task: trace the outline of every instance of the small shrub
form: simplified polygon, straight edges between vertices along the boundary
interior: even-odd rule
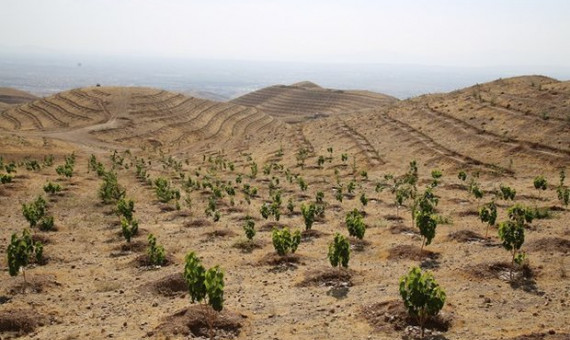
[[[355,237],[359,239],[363,239],[366,229],[363,219],[362,214],[356,209],[355,209],[347,214],[345,220],[350,237],[351,236]]]
[[[486,237],[487,237],[488,231],[489,226],[494,226],[496,222],[497,218],[497,207],[494,201],[491,201],[479,209],[479,216],[482,223],[486,223],[487,225],[485,236]]]
[[[130,221],[123,217],[121,217],[121,224],[122,234],[125,239],[128,243],[130,243],[132,238],[133,237],[138,234],[138,221],[136,220],[132,220]]]
[[[148,240],[149,246],[147,250],[147,254],[151,265],[162,266],[165,262],[166,257],[164,247],[161,245],[157,245],[156,237],[152,234],[148,234]]]
[[[44,185],[43,189],[46,194],[49,194],[53,195],[61,191],[62,189],[60,185],[56,183],[57,184],[55,184],[50,181],[48,183]]]
[[[276,252],[280,256],[285,256],[288,252],[295,253],[301,240],[301,234],[299,230],[297,230],[291,235],[289,228],[286,227],[280,230],[274,228],[272,232],[272,242]]]
[[[128,221],[132,221],[133,217],[134,209],[134,201],[129,199],[121,198],[117,203],[117,209],[116,207],[117,213],[118,215],[123,217]]]
[[[121,199],[124,198],[126,191],[118,182],[117,177],[115,173],[110,171],[111,172],[106,172],[103,176],[103,182],[99,189],[98,195],[101,200],[103,204],[110,204],[116,202]]]
[[[246,216],[245,223],[243,227],[245,234],[248,240],[252,241],[256,233],[255,227],[255,223],[252,217],[248,216]]]
[[[2,184],[11,183],[13,178],[14,177],[8,174],[0,174],[0,183]]]
[[[329,243],[328,258],[330,262],[333,267],[337,267],[341,266],[347,268],[349,263],[350,255],[350,246],[349,242],[345,237],[338,233],[336,233],[333,242]]]
[[[408,274],[402,277],[399,284],[399,291],[405,306],[410,316],[416,319],[421,328],[421,337],[424,338],[425,327],[426,321],[431,317],[436,316],[443,307],[446,299],[446,294],[440,287],[435,280],[432,274],[428,272],[424,273],[417,267],[412,267]]]
[[[311,203],[312,204],[306,205],[302,204],[301,207],[301,211],[304,221],[306,229],[306,230],[310,230],[311,229],[314,222],[315,221],[316,211],[317,210],[316,205]]]
[[[24,277],[24,281],[26,280],[25,273],[25,267],[29,265],[32,261],[41,262],[43,258],[43,244],[40,242],[34,242],[31,237],[30,232],[25,228],[20,238],[16,233],[12,235],[10,243],[7,248],[7,259],[10,276],[17,276],[21,268]]]
[[[154,180],[155,190],[157,197],[160,202],[167,203],[173,199],[180,200],[180,190],[171,188],[171,185],[169,181],[162,177],[160,177]]]

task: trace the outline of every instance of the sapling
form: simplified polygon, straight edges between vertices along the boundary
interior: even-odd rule
[[[246,216],[245,220],[245,224],[243,226],[244,231],[247,238],[250,242],[254,240],[253,239],[256,233],[255,227],[255,223],[252,217],[250,216]]]
[[[325,162],[325,157],[321,155],[318,158],[317,163],[318,167],[322,169]]]
[[[345,218],[345,222],[350,236],[355,237],[362,240],[366,231],[366,227],[364,223],[362,214],[358,210],[357,208],[352,211],[348,212]]]
[[[288,201],[287,208],[290,214],[293,214],[295,205],[294,207],[293,199],[291,198],[289,198]]]
[[[304,221],[306,229],[306,230],[310,230],[315,220],[316,211],[316,207],[315,204],[310,203],[312,204],[307,205],[303,204],[301,206],[301,211]]]
[[[333,241],[329,245],[328,254],[328,258],[330,262],[333,267],[341,267],[347,268],[349,263],[350,255],[350,243],[345,237],[338,233],[336,233]]]
[[[193,251],[186,255],[185,259],[184,278],[187,284],[192,303],[199,302],[203,302],[206,316],[206,321],[208,325],[210,339],[214,339],[214,323],[218,312],[223,311],[224,295],[224,272],[217,266],[211,268],[206,270],[199,259]]]
[[[315,200],[317,204],[323,204],[324,202],[323,203],[324,197],[324,193],[322,191],[318,191],[316,194],[316,198]]]
[[[156,266],[162,266],[165,262],[166,257],[164,247],[161,245],[157,245],[157,241],[155,236],[152,234],[148,234],[148,240],[149,246],[147,250],[147,254],[149,259],[149,264]]]
[[[354,180],[351,180],[347,186],[347,191],[349,194],[353,194],[355,189],[356,189],[356,184]]]
[[[118,182],[116,173],[109,171],[111,172],[106,172],[103,176],[103,182],[100,187],[98,193],[99,197],[104,204],[110,204],[116,202],[125,196],[126,190]]]
[[[570,199],[570,189],[565,186],[564,183],[566,175],[565,174],[565,170],[563,169],[561,170],[560,171],[560,179],[559,184],[557,188],[557,194],[558,198],[560,201],[564,206],[568,206]]]
[[[14,177],[8,174],[0,174],[0,183],[2,184],[11,183],[13,178]]]
[[[365,193],[362,193],[360,197],[360,201],[363,206],[367,206],[369,199],[367,198]]]
[[[122,198],[117,202],[117,206],[116,211],[119,216],[123,216],[127,221],[131,221],[133,219],[134,207],[134,201],[129,199]]]
[[[301,234],[299,230],[297,230],[291,234],[290,229],[286,227],[280,230],[275,227],[272,232],[272,242],[275,250],[279,256],[285,256],[288,252],[295,253],[301,240]]]
[[[525,253],[518,253],[519,249],[520,249],[524,242],[524,226],[512,220],[508,220],[499,224],[498,233],[501,240],[503,246],[506,250],[511,252],[512,257],[510,275],[510,279],[513,280],[513,272],[515,263],[521,265],[525,258]]]
[[[32,261],[41,262],[43,258],[43,244],[40,242],[34,242],[28,229],[24,229],[20,238],[16,233],[12,235],[10,243],[7,248],[7,259],[10,276],[17,276],[21,269],[24,278],[24,282],[26,282],[25,269]]]
[[[480,208],[479,211],[479,216],[482,223],[486,223],[487,225],[485,236],[487,238],[489,226],[494,226],[496,222],[497,216],[497,207],[494,201],[490,201],[492,202],[487,203]]]
[[[133,236],[137,235],[138,231],[138,221],[136,220],[128,220],[124,217],[121,217],[121,224],[122,234],[125,239],[128,243],[130,243]]]
[[[436,316],[445,304],[446,296],[445,292],[439,286],[430,272],[422,273],[421,269],[417,267],[412,267],[407,275],[401,277],[399,285],[399,291],[409,315],[416,319],[421,328],[421,337],[424,337],[426,321],[431,317]]]
[[[43,186],[44,193],[45,191],[47,195],[48,194],[49,194],[53,195],[61,191],[62,189],[60,185],[56,183],[55,184],[50,181]]]
[[[499,193],[498,191],[498,196],[502,199],[506,201],[507,200],[514,200],[514,199],[516,195],[516,190],[508,186],[503,186],[505,185],[500,184]]]
[[[431,188],[427,188],[422,196],[418,200],[417,210],[415,218],[416,224],[422,237],[422,244],[420,250],[420,256],[422,253],[423,247],[429,245],[435,236],[438,219],[435,215],[435,208],[438,203],[438,199],[432,192]]]
[[[535,177],[533,181],[534,188],[538,191],[538,197],[540,201],[540,194],[541,190],[543,191],[547,189],[547,180],[542,175],[538,175],[540,176]]]
[[[341,185],[339,185],[336,190],[335,193],[335,199],[340,202],[342,202],[343,198],[343,186]]]
[[[345,165],[348,159],[348,154],[344,153],[342,153],[341,156],[341,160]]]
[[[297,180],[298,180],[299,188],[300,186],[301,191],[306,191],[308,189],[308,185],[303,178],[299,176]]]

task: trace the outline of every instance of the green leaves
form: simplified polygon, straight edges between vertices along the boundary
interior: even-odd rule
[[[164,264],[166,258],[165,253],[165,248],[161,245],[157,245],[157,241],[155,236],[152,234],[148,234],[148,240],[149,246],[147,250],[147,254],[151,265],[160,266]]]
[[[400,279],[399,291],[409,315],[416,318],[422,329],[422,338],[427,319],[438,314],[445,304],[446,296],[445,292],[439,287],[432,274],[428,272],[424,273],[417,266],[410,269],[409,273]]]
[[[186,255],[185,260],[184,277],[186,281],[192,303],[196,302],[200,302],[207,296],[204,280],[205,273],[206,271],[200,260],[193,251]]]
[[[489,225],[490,226],[494,226],[496,222],[497,218],[497,207],[494,201],[490,201],[492,202],[487,203],[480,208],[479,211],[479,216],[482,223],[487,223],[487,227],[486,234],[487,235]]]
[[[503,186],[505,185],[500,184],[499,192],[498,192],[497,196],[502,199],[505,200],[514,200],[514,199],[516,195],[516,190],[508,186]]]
[[[20,269],[26,267],[33,259],[37,262],[41,262],[43,255],[43,246],[41,242],[34,242],[32,239],[28,229],[24,229],[21,238],[16,234],[12,235],[10,243],[7,248],[7,259],[9,270],[9,274],[12,276],[17,276]]]
[[[243,227],[244,230],[246,235],[247,239],[251,241],[255,235],[256,234],[255,227],[255,223],[252,217],[250,216],[246,216],[245,223]]]
[[[204,283],[208,299],[208,303],[214,310],[219,312],[223,310],[224,294],[224,275],[223,271],[217,266],[214,267],[209,269],[205,272],[204,279]]]
[[[533,182],[535,189],[540,190],[546,190],[547,188],[547,180],[542,175],[538,175],[540,176],[535,177],[533,181]]]
[[[499,224],[498,234],[504,248],[509,251],[518,250],[520,249],[524,242],[525,235],[524,234],[524,226],[514,221],[509,220]]]
[[[301,235],[299,230],[297,230],[291,235],[289,228],[286,227],[280,230],[274,228],[272,232],[272,242],[275,250],[279,256],[285,256],[288,252],[295,253],[301,240]]]
[[[366,229],[366,227],[363,221],[363,217],[361,213],[356,209],[348,213],[345,218],[346,225],[350,236],[355,237],[359,239],[363,239]]]
[[[338,233],[336,233],[333,242],[329,243],[328,258],[332,266],[335,267],[341,266],[347,268],[350,257],[350,243],[345,237]]]
[[[104,204],[110,204],[124,198],[126,191],[123,187],[119,185],[116,174],[112,171],[103,173],[103,182],[100,187],[98,193],[99,197]]]
[[[44,193],[45,191],[47,195],[48,194],[54,195],[56,193],[60,192],[62,189],[60,185],[56,183],[57,184],[55,184],[50,181],[43,186]]]
[[[125,217],[121,216],[121,224],[122,234],[126,240],[129,244],[133,236],[137,235],[138,231],[138,221],[136,220],[127,220]]]
[[[162,177],[160,177],[154,180],[156,195],[160,202],[167,203],[173,199],[180,200],[180,190],[171,188],[170,182]]]
[[[40,230],[44,231],[48,231],[53,229],[54,225],[54,221],[53,216],[47,215],[47,209],[46,202],[40,195],[36,200],[28,204],[23,203],[22,208],[22,213],[25,218],[29,223],[31,228],[38,226]]]
[[[302,216],[303,216],[306,229],[306,230],[310,230],[315,220],[316,212],[317,212],[317,208],[315,204],[312,203],[308,205],[302,204],[301,207]]]
[[[133,219],[134,207],[134,202],[133,200],[121,198],[118,202],[117,205],[117,212],[119,216],[123,216],[127,221],[131,221]]]
[[[192,303],[201,302],[206,299],[208,304],[216,311],[220,312],[223,308],[224,296],[224,272],[217,266],[211,268],[206,271],[200,260],[193,251],[186,255],[185,262],[184,277],[188,287]]]

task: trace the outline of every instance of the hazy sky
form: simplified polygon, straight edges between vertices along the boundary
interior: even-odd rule
[[[281,61],[403,63],[455,66],[539,65],[570,67],[570,1],[566,0],[472,0],[379,1],[365,0],[246,0],[242,1],[214,0],[200,1],[176,0],[0,0],[0,48],[7,50],[25,48],[31,50],[44,48],[63,53],[82,53],[106,55],[138,55],[152,57],[202,58]]]

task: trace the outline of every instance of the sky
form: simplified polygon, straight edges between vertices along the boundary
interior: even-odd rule
[[[0,0],[0,49],[5,51],[42,52],[108,56],[186,58],[229,60],[315,62],[332,63],[381,63],[477,67],[509,65],[537,65],[569,68],[570,63],[570,1],[564,0],[462,0],[409,0],[393,1],[351,0],[245,0],[241,1],[215,0],[200,1],[182,0]]]

